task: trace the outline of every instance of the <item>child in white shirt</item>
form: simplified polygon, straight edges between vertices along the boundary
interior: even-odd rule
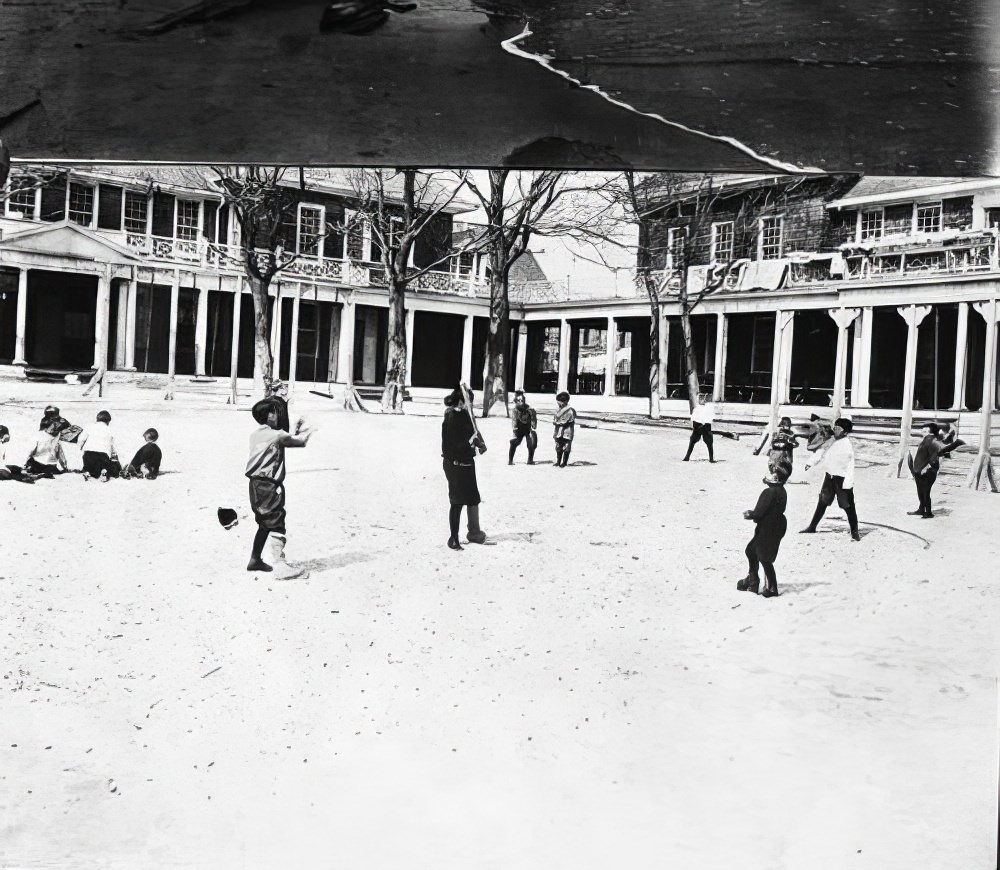
[[[118,477],[121,472],[121,467],[116,452],[113,435],[110,429],[111,416],[105,409],[97,413],[95,425],[84,432],[80,437],[79,442],[83,455],[84,478],[97,477],[104,483],[111,477]]]
[[[808,527],[801,530],[801,533],[815,533],[819,522],[822,518],[826,508],[832,504],[835,498],[847,516],[853,541],[860,541],[856,508],[853,495],[855,468],[855,459],[853,445],[848,436],[853,427],[852,421],[846,418],[839,418],[834,422],[832,443],[812,464],[824,466],[826,472],[814,515]],[[811,463],[806,463],[805,468],[809,468]]]

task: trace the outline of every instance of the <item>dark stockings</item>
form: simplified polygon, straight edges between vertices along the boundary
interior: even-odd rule
[[[755,589],[759,582],[759,568],[763,568],[766,580],[766,587],[775,592],[777,591],[776,576],[773,563],[761,560],[759,558],[756,551],[755,541],[751,540],[745,550],[749,565],[749,573],[754,582],[751,588]]]
[[[848,505],[843,507],[848,520],[852,536],[856,538],[859,537],[858,520],[856,509],[852,497],[849,501]],[[809,528],[814,531],[824,514],[827,506],[821,499],[818,503],[811,522]]]
[[[709,459],[714,462],[714,442],[712,430],[710,424],[694,424],[694,426],[684,461],[688,461],[696,444],[701,440],[704,440],[709,454]]]
[[[449,512],[449,521],[451,538],[458,541],[461,516],[463,505],[459,504],[451,504]]]
[[[263,549],[269,535],[269,529],[260,525],[255,535],[252,547],[252,558],[257,559],[262,559]]]
[[[914,475],[919,501],[919,505],[918,509],[921,515],[928,516],[932,514],[931,489],[936,479],[937,473],[933,468],[922,474],[918,474]]]

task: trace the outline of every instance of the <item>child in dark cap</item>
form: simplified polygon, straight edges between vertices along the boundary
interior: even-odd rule
[[[476,449],[482,454],[486,449],[481,437],[475,432],[462,388],[458,387],[443,400],[447,407],[442,425],[442,455],[444,472],[448,483],[449,503],[449,522],[450,536],[446,545],[453,550],[462,550],[459,535],[462,507],[466,507],[468,528],[467,539],[470,543],[483,544],[487,537],[480,527],[479,508],[481,500],[476,477],[475,459]],[[468,392],[470,402],[473,395]]]
[[[769,473],[763,480],[766,488],[760,493],[755,509],[744,511],[743,517],[755,522],[755,532],[745,550],[749,565],[749,574],[737,583],[737,590],[758,593],[760,581],[758,569],[762,567],[766,578],[765,588],[761,594],[765,597],[773,597],[778,595],[775,570],[773,565],[787,528],[785,513],[787,497],[784,485],[791,471],[791,464],[781,455],[777,459],[769,461]]]
[[[845,418],[838,418],[833,425],[833,441],[812,464],[824,466],[826,472],[813,517],[809,525],[801,533],[815,533],[827,507],[836,500],[847,516],[852,540],[856,542],[861,540],[858,525],[858,520],[854,498],[855,459],[853,445],[848,437],[853,428],[852,420]],[[806,462],[805,469],[810,469],[810,463]]]

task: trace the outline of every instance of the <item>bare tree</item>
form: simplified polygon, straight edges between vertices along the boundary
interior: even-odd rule
[[[214,167],[225,201],[233,211],[240,229],[240,258],[251,292],[254,310],[255,362],[254,371],[255,393],[271,394],[274,380],[273,359],[267,334],[268,325],[267,310],[270,284],[278,273],[296,260],[295,252],[284,250],[283,229],[295,212],[297,199],[293,188],[282,183],[292,170],[281,167],[247,165],[234,167]],[[300,171],[298,177],[300,186],[304,186],[304,180]]]
[[[474,244],[476,239],[469,239],[460,249],[450,245],[450,239],[438,239],[437,249],[428,262],[418,267],[409,264],[416,241],[423,233],[435,233],[436,222],[455,201],[466,182],[467,173],[438,173],[409,169],[360,169],[351,173],[351,182],[357,202],[357,211],[369,225],[384,273],[389,292],[388,345],[382,404],[383,412],[402,413],[406,375],[405,297],[407,286],[432,269]]]

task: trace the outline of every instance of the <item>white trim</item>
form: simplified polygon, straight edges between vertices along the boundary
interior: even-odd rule
[[[994,191],[1000,189],[1000,179],[979,178],[965,181],[931,184],[879,194],[864,196],[847,197],[830,202],[824,208],[829,209],[842,209],[863,206],[867,204],[902,204],[920,199],[949,198],[953,195],[972,194],[978,191]]]
[[[858,215],[858,224],[856,236],[856,242],[862,243],[869,239],[881,239],[885,234],[885,208],[881,206],[874,208],[859,208],[857,213]],[[864,216],[867,214],[872,214],[877,212],[880,216],[879,230],[877,235],[863,236],[864,226]]]
[[[943,231],[943,200],[935,200],[937,201],[915,202],[913,208],[913,221],[912,225],[914,234],[927,233],[939,233]],[[921,208],[932,208],[936,206],[938,209],[938,225],[935,229],[929,230],[919,228],[919,212]]]
[[[765,259],[772,260],[781,260],[784,252],[784,214],[776,215],[765,215],[758,218],[757,251],[757,261],[764,261],[764,226],[766,221],[777,221],[778,225],[778,242],[777,255]]]
[[[326,222],[326,209],[324,205],[310,202],[298,202],[296,210],[296,225],[295,248],[296,254],[303,254],[301,242],[302,234],[302,209],[307,208],[319,212],[319,230],[315,240],[316,246],[316,254],[307,254],[307,256],[314,256],[323,260],[323,239]]]
[[[711,224],[710,241],[710,259],[713,263],[723,258],[718,257],[717,245],[718,237],[718,229],[723,226],[730,226],[730,235],[729,244],[730,248],[728,256],[724,259],[727,261],[732,259],[735,251],[735,220],[728,220],[726,221],[716,221]]]
[[[70,222],[86,229],[96,229],[99,206],[99,191],[97,182],[92,184],[84,183],[78,180],[74,181],[67,177],[65,204],[65,219]],[[90,216],[90,220],[88,224],[82,224],[72,219],[70,215],[71,189],[73,185],[90,190],[92,197],[92,207]]]

